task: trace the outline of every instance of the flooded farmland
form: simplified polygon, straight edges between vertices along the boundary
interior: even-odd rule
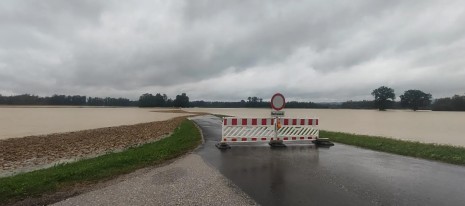
[[[176,117],[182,116],[187,114],[175,113],[150,112],[153,111],[163,111],[163,109],[121,108],[85,107],[0,107],[0,139],[38,135],[76,131],[82,130],[125,125],[131,125],[140,123],[167,120]]]
[[[356,110],[334,109],[285,109],[286,117],[302,118],[311,117],[316,117],[320,118],[320,129],[360,134],[372,135],[390,137],[400,139],[417,141],[431,143],[447,144],[461,146],[465,146],[465,112],[445,112],[419,111],[415,112],[407,110],[391,110],[383,112],[375,110]],[[270,109],[213,109],[193,108],[186,111],[206,112],[243,117],[270,117]]]
[[[309,117],[320,117],[320,128],[325,130],[382,136],[424,142],[465,146],[465,112],[445,112],[394,110],[383,112],[372,110],[295,109],[285,109],[286,117],[304,118]],[[128,125],[146,122],[161,121],[184,115],[186,114],[151,112],[152,111],[159,111],[164,109],[120,108],[98,108],[86,107],[82,108],[70,107],[0,107],[0,139],[66,132],[122,125]],[[243,117],[269,117],[271,109],[225,109],[189,108],[185,111],[198,112],[205,112]]]

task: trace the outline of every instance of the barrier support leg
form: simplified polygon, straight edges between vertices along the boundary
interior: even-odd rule
[[[232,148],[231,147],[231,146],[224,142],[220,142],[215,145],[218,149],[223,150]]]
[[[273,147],[286,147],[286,146],[283,142],[282,140],[271,140],[269,143],[270,146]]]
[[[325,138],[319,138],[317,139],[312,141],[312,144],[313,142],[316,146],[329,147],[334,146],[334,143],[330,142],[329,139]]]

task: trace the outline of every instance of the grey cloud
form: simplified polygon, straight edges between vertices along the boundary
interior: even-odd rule
[[[463,61],[465,29],[462,25],[465,18],[464,4],[460,1],[450,1],[447,5],[434,1],[373,1],[365,0],[329,2],[325,1],[145,1],[130,2],[109,1],[5,1],[0,4],[0,91],[46,94],[71,92],[89,95],[128,95],[134,98],[144,92],[165,92],[175,94],[186,90],[192,97],[200,99],[241,99],[250,96],[261,96],[265,98],[277,90],[284,90],[290,98],[327,101],[365,98],[373,88],[383,85],[396,87],[398,93],[405,89],[416,88],[434,92],[441,96],[461,91],[465,87],[459,79],[465,78]],[[225,81],[233,74],[247,75],[252,73],[258,77],[235,76],[233,81]],[[238,91],[235,84],[247,85],[248,91]],[[279,81],[276,85],[262,86],[272,81]],[[348,86],[346,76],[354,80]],[[434,80],[435,85],[423,83]],[[299,79],[300,83],[296,83],[293,79]]]

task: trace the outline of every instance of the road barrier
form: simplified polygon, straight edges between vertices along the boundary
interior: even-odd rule
[[[312,141],[318,139],[319,135],[318,122],[319,120],[315,118],[311,119],[272,118],[240,118],[229,117],[223,118],[222,135],[221,143],[242,142],[252,142],[289,141],[301,141],[308,140]]]
[[[270,139],[275,137],[275,118],[223,118],[222,135],[221,143],[234,142],[251,142],[266,141],[270,141]]]
[[[310,141],[316,145],[321,146],[331,146],[335,145],[326,139],[319,138],[319,131],[318,127],[319,119],[315,118],[306,118],[302,119],[290,118],[283,118],[285,114],[282,110],[285,106],[285,99],[283,95],[278,92],[271,97],[271,106],[273,110],[271,112],[271,118],[245,118],[227,117],[223,118],[221,141],[215,145],[220,149],[227,149],[231,147],[227,143],[244,142],[268,142],[271,147],[285,147],[284,142],[295,141]]]

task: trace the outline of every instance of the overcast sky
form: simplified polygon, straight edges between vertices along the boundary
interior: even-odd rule
[[[245,0],[241,1],[175,0],[120,1],[2,0],[0,4],[0,94],[7,95],[28,93],[42,95],[62,94],[121,97],[136,99],[143,93],[165,93],[171,97],[185,91],[191,100],[218,100],[237,101],[254,95],[269,100],[274,92],[281,92],[289,100],[301,100],[318,102],[372,99],[370,92],[382,85],[392,87],[398,96],[408,89],[419,89],[432,94],[434,98],[465,94],[465,0],[436,1],[422,0],[389,0],[293,1],[271,0],[261,1]]]

